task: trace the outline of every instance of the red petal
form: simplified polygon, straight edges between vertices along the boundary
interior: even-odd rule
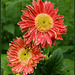
[[[53,9],[49,15],[53,18],[55,17],[58,11],[58,8],[54,9]]]
[[[39,7],[40,13],[43,13],[43,10],[44,8],[42,0],[39,0]]]
[[[45,39],[44,33],[41,33],[40,38],[41,36],[41,43],[42,45]]]
[[[28,44],[33,40],[34,30],[33,31],[30,36],[27,42],[25,43]]]
[[[34,9],[34,7],[30,5],[26,6],[26,7],[32,10]]]
[[[55,39],[62,40],[63,40],[62,36],[57,35],[57,38]]]
[[[23,32],[29,29],[29,27],[24,27],[26,28],[22,28],[21,31]]]
[[[49,14],[51,7],[51,2],[49,0],[48,7],[48,14]]]
[[[40,45],[39,44],[41,41],[41,36],[40,38],[41,32],[38,32],[37,35],[36,45]]]
[[[44,6],[44,13],[45,13],[49,12],[47,11],[48,7],[48,3],[49,2],[45,1]]]
[[[28,18],[34,20],[35,18],[33,15],[33,13],[32,15],[29,9],[26,9],[23,14],[24,14],[24,16],[30,17]],[[22,10],[22,12],[23,12],[23,11]]]
[[[36,40],[37,30],[38,29],[35,29],[33,37],[33,41],[35,41]]]
[[[22,21],[26,21],[28,19],[26,17],[22,15],[21,17]]]
[[[46,44],[46,41],[45,38],[43,44],[41,44],[41,47],[44,48]]]
[[[34,9],[35,8],[30,5],[29,5],[25,7],[29,8],[30,11],[35,18],[37,14],[36,13]]]
[[[58,17],[59,19],[64,18],[64,16],[60,16]]]
[[[30,35],[35,28],[36,27],[31,27],[28,32],[23,35],[24,38],[30,36]]]
[[[51,48],[52,41],[48,33],[45,33],[47,42]]]
[[[48,14],[50,14],[54,7],[54,4],[52,4],[48,12]]]
[[[26,21],[25,22],[27,21],[34,22],[33,20],[23,15],[21,17],[22,21]]]
[[[52,44],[55,45],[55,38],[52,38]]]
[[[48,31],[48,33],[51,38],[54,37],[55,37],[55,35],[52,31]]]
[[[21,22],[16,23],[19,25],[25,25],[26,22],[21,21]]]
[[[64,28],[68,26],[66,25],[64,25],[54,24],[55,28],[56,27]]]
[[[37,14],[39,13],[39,6],[38,6],[36,1],[33,1],[32,3],[34,7]]]

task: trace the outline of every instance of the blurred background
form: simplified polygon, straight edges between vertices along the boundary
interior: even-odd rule
[[[62,34],[63,40],[64,41],[56,40],[55,42],[55,46],[52,45],[52,47],[48,47],[47,50],[45,47],[43,50],[44,52],[42,53],[48,55],[49,58],[50,54],[51,56],[53,52],[57,50],[62,51],[63,59],[63,64],[64,66],[62,70],[61,70],[62,72],[58,74],[59,73],[52,74],[54,73],[49,74],[48,72],[52,69],[49,68],[47,73],[43,73],[47,70],[45,69],[42,70],[44,64],[42,63],[45,61],[41,61],[39,65],[38,64],[38,69],[34,71],[35,72],[31,75],[73,75],[74,68],[72,67],[74,66],[73,61],[74,52],[73,41],[74,31],[73,33],[74,29],[73,30],[74,26],[74,0],[48,0],[46,1],[51,1],[51,3],[54,3],[54,8],[58,7],[59,11],[58,9],[58,14],[63,15],[64,15],[64,25],[67,25],[67,34],[63,35]],[[1,37],[2,44],[1,59],[1,75],[16,75],[10,70],[12,69],[8,66],[7,65],[7,57],[6,53],[8,48],[9,48],[9,44],[12,40],[16,38],[16,36],[19,37],[23,35],[24,34],[20,31],[20,27],[16,24],[20,21],[21,21],[21,18],[22,12],[20,11],[25,9],[27,5],[32,5],[32,0],[1,0],[1,29],[2,27],[1,32],[2,36]],[[40,67],[42,71],[37,70],[39,69]],[[41,68],[40,66],[39,68],[40,64],[42,64]],[[45,1],[47,0],[43,0],[43,2]],[[61,54],[60,51],[59,54]],[[45,65],[48,66],[50,65]]]

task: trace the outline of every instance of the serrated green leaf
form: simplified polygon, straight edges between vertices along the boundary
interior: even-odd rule
[[[45,65],[46,68],[43,67],[42,70],[45,71],[43,70],[44,68],[47,73],[46,75],[51,74],[49,75],[54,75],[59,74],[62,68],[63,63],[62,65],[63,59],[63,55],[61,50],[59,49],[58,49],[53,52],[51,58],[50,56],[47,62],[46,63],[46,67]]]
[[[63,64],[64,65],[62,71],[64,71],[68,72],[68,75],[74,75],[74,62],[73,61],[68,59],[64,59]]]
[[[14,34],[15,28],[16,27],[12,24],[8,24],[10,25],[6,25],[2,28],[5,30],[13,34]]]
[[[74,62],[73,61],[68,59],[64,59],[63,64],[64,65],[62,69],[62,74],[60,75],[74,75]]]

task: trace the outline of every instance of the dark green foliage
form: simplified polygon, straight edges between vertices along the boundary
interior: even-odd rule
[[[73,45],[74,29],[73,30],[74,26],[74,16],[73,18],[74,14],[74,0],[48,0],[46,1],[51,1],[51,3],[54,3],[54,8],[58,7],[58,14],[63,15],[64,15],[64,25],[67,25],[67,34],[63,35],[65,34],[62,35],[63,39],[63,41],[59,40],[55,40],[55,45],[53,45],[50,47],[42,49],[43,50],[43,54],[46,55],[46,58],[41,61],[40,62],[37,66],[37,68],[38,69],[34,70],[34,73],[30,75],[74,75],[73,72],[74,74],[73,61],[73,53],[74,55],[73,51],[74,51]],[[7,61],[7,57],[6,53],[8,48],[9,48],[9,45],[10,41],[11,41],[17,37],[15,36],[19,37],[21,36],[26,32],[22,33],[20,29],[20,28],[17,24],[20,20],[21,22],[21,18],[22,12],[20,11],[25,9],[27,5],[32,5],[32,0],[1,0],[1,27],[1,32],[2,36],[1,37],[2,47],[1,64],[1,73],[4,75],[10,75],[8,74],[14,75],[11,69],[7,64],[8,64]],[[43,2],[45,1],[47,0],[43,0]],[[21,73],[20,75],[22,75]]]
[[[63,55],[61,50],[55,50],[52,54],[51,58],[50,56],[46,64],[47,70],[48,72],[47,73],[51,75],[59,74],[59,73],[61,70],[63,63],[62,65],[63,59]]]
[[[45,63],[46,63],[42,68],[43,72],[44,70],[43,74],[45,71],[45,74],[43,75],[49,75],[47,74],[51,75],[55,75],[60,74],[63,64],[63,55],[61,50],[56,50],[51,54],[53,55],[50,55],[48,59]]]
[[[64,59],[63,64],[64,65],[62,71],[69,73],[67,74],[70,75],[74,75],[74,62],[73,61],[68,59]]]

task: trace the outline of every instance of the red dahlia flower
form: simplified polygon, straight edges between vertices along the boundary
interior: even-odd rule
[[[37,47],[33,47],[34,44],[30,44],[26,45],[26,41],[24,40],[20,37],[19,39],[18,37],[16,41],[14,38],[12,42],[11,40],[12,44],[8,44],[10,45],[10,47],[7,52],[8,56],[8,63],[9,61],[8,65],[14,68],[11,69],[15,72],[13,73],[22,73],[23,71],[23,75],[28,75],[26,74],[30,73],[28,74],[33,73],[34,69],[33,67],[37,68],[36,67],[38,62],[39,63],[40,60],[45,57],[42,53],[41,55],[42,51],[39,50],[41,49]]]
[[[49,2],[45,1],[43,4],[42,0],[37,0],[37,2],[34,0],[33,0],[32,4],[34,5],[32,7],[31,5],[25,6],[29,9],[22,10],[23,14],[21,17],[22,21],[17,24],[20,25],[22,33],[23,32],[27,30],[29,31],[27,33],[23,35],[23,37],[28,39],[29,40],[25,43],[27,44],[31,42],[33,40],[36,44],[37,45],[41,44],[41,46],[43,49],[45,45],[46,46],[48,42],[49,46],[51,46],[51,44],[55,45],[55,39],[63,40],[62,36],[60,35],[65,34],[66,34],[66,28],[64,28],[68,25],[63,25],[64,18],[63,20],[63,17],[65,16],[60,16],[60,13],[59,15],[57,14],[58,10],[58,8],[54,9],[54,4],[51,4],[50,0]]]

